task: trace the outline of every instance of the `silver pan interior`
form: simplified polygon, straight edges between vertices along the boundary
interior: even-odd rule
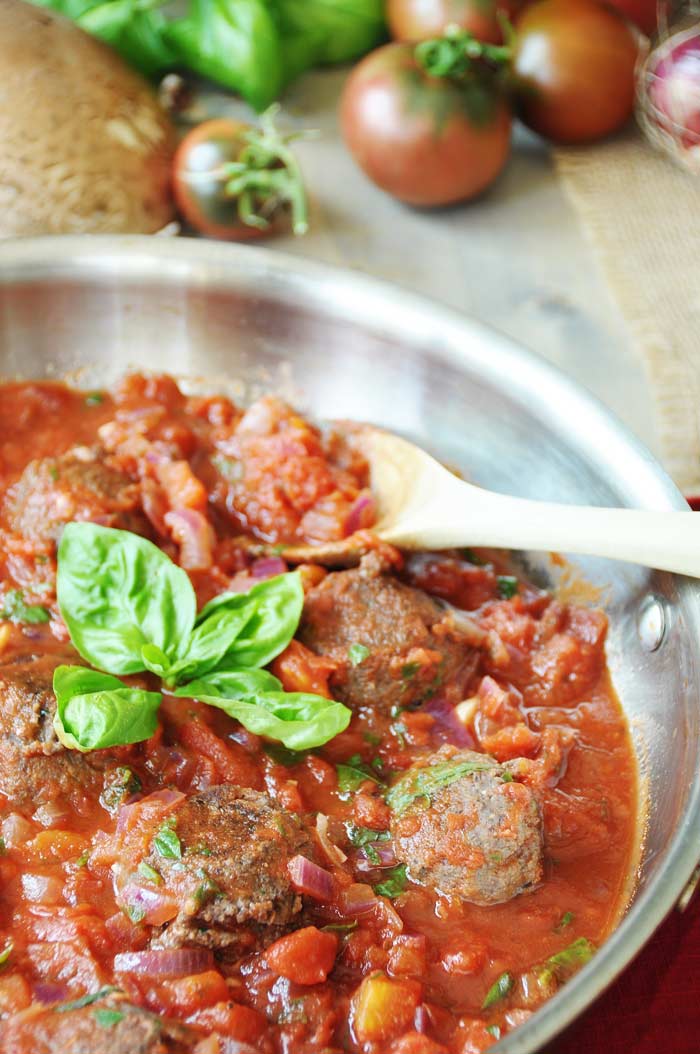
[[[354,274],[316,266],[269,251],[199,242],[133,238],[66,238],[4,243],[0,248],[0,372],[6,377],[62,376],[76,369],[86,385],[107,384],[130,366],[173,372],[204,388],[225,387],[240,399],[266,388],[279,389],[318,418],[349,417],[372,421],[409,435],[480,482],[506,493],[566,502],[665,509],[683,509],[683,498],[649,453],[595,401],[539,359],[483,326],[391,287]],[[700,589],[695,582],[608,560],[572,560],[590,582],[602,588],[611,623],[609,658],[616,686],[630,720],[648,806],[636,893],[627,915],[595,959],[531,1020],[498,1045],[505,1054],[533,1052],[579,1014],[630,960],[677,900],[700,854]],[[649,650],[649,597],[656,597],[667,627],[659,647]],[[555,584],[549,557],[524,554],[522,558],[531,573]]]

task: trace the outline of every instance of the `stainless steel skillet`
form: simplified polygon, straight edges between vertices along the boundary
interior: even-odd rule
[[[85,385],[107,384],[130,366],[171,371],[210,391],[222,386],[241,400],[266,388],[279,390],[319,418],[349,417],[371,421],[408,436],[495,491],[554,501],[667,510],[684,508],[682,496],[640,444],[595,401],[545,363],[477,323],[391,287],[353,274],[316,266],[271,251],[194,242],[125,237],[44,239],[0,243],[0,373],[5,377],[63,376],[76,369]],[[546,1006],[498,1046],[499,1051],[522,1054],[535,1051],[579,1014],[630,960],[679,898],[700,855],[700,588],[694,581],[608,561],[579,559],[571,563],[601,594],[611,620],[609,658],[614,680],[630,720],[641,771],[643,839],[634,897],[624,919],[593,961]],[[561,571],[547,556],[522,554],[528,572],[554,586]]]

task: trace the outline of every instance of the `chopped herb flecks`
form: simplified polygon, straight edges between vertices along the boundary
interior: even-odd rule
[[[175,823],[174,817],[165,822],[157,833],[153,840],[153,846],[156,852],[161,856],[167,859],[180,860],[182,856],[182,849],[180,840],[174,829]]]
[[[505,971],[497,979],[488,991],[483,1003],[482,1004],[482,1009],[487,1009],[506,998],[510,993],[514,986],[514,979],[511,973]]]
[[[113,993],[120,991],[116,986],[106,986],[93,993],[84,996],[72,1001],[61,1004],[55,1008],[56,1012],[62,1013],[86,1007]]]
[[[426,800],[429,808],[433,795],[465,776],[494,769],[493,763],[467,762],[442,762],[407,774],[391,787],[386,796],[386,802],[395,813],[400,815],[418,798]]]
[[[113,1027],[124,1019],[125,1015],[124,1012],[105,1008],[99,1008],[93,1011],[97,1023],[101,1028],[108,1029]]]
[[[398,896],[404,891],[407,880],[405,864],[400,864],[387,873],[386,878],[374,887],[376,893],[383,896],[393,899]]]
[[[336,769],[338,781],[338,790],[342,798],[355,791],[365,782],[369,780],[379,785],[384,783],[373,769],[363,762],[359,755],[353,755],[346,763],[336,765]]]
[[[360,665],[370,654],[370,650],[364,645],[360,643],[354,643],[348,647],[348,660],[353,667]]]
[[[50,613],[45,607],[37,605],[27,605],[20,590],[12,589],[5,594],[0,611],[0,619],[21,623],[36,624],[47,623],[50,619]]]
[[[510,599],[518,593],[518,582],[517,577],[505,575],[499,575],[497,578],[497,588],[500,596],[505,599]]]

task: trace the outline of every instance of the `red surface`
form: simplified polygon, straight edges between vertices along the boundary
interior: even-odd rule
[[[631,966],[591,1009],[549,1047],[547,1054],[655,1054],[698,1054],[700,1050],[700,893],[696,893],[694,900],[684,913],[674,911]],[[688,502],[695,511],[700,511],[700,497],[688,497]]]
[[[683,913],[675,910],[635,961],[608,991],[568,1030],[548,1047],[547,1054],[697,1054],[700,1050],[700,894]]]

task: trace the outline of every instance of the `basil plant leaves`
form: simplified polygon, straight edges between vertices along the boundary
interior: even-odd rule
[[[280,741],[290,749],[301,750],[322,745],[347,727],[351,712],[341,704],[316,695],[284,692],[278,680],[262,668],[285,649],[297,629],[303,605],[303,590],[298,572],[286,573],[256,584],[248,593],[221,594],[197,613],[195,594],[187,574],[150,541],[132,533],[88,523],[70,523],[64,530],[58,552],[57,599],[76,651],[94,668],[60,666],[53,675],[58,707],[54,724],[59,740],[70,749],[90,750],[143,741],[154,733],[162,694],[123,684],[116,676],[152,672],[177,696],[197,699],[225,711],[254,733]]]

